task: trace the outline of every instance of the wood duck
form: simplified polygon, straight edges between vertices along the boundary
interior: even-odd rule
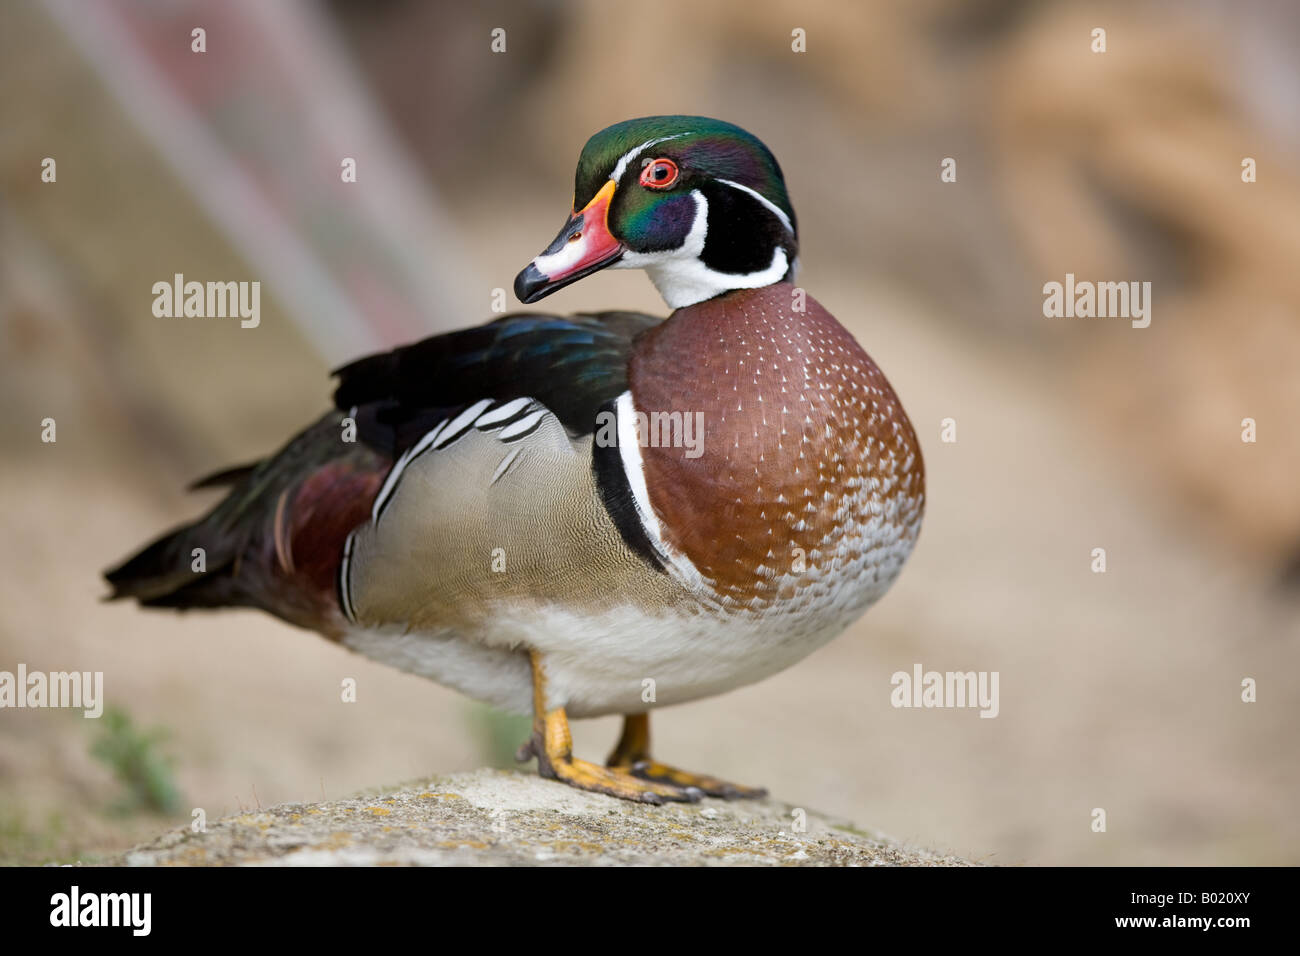
[[[650,756],[648,712],[755,682],[795,663],[842,631],[884,593],[897,576],[919,533],[924,503],[923,459],[913,427],[881,370],[831,314],[792,282],[798,249],[796,220],[777,161],[759,139],[732,124],[702,117],[662,116],[620,122],[592,136],[578,158],[572,211],[554,241],[516,277],[515,294],[529,304],[604,268],[644,268],[673,313],[666,319],[625,311],[570,315],[519,313],[355,361],[339,369],[333,409],[266,460],[211,476],[196,487],[228,486],[228,495],[207,515],[164,536],[106,575],[116,597],[164,608],[256,607],[378,659],[504,709],[533,714],[533,730],[519,757],[536,756],[541,775],[584,789],[647,803],[761,795],[764,791],[659,764]],[[573,756],[567,720],[609,714],[624,715],[623,734],[604,767]],[[193,571],[194,548],[206,550],[206,569]]]

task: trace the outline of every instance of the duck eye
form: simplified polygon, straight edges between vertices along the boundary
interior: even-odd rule
[[[639,180],[641,185],[654,189],[666,189],[670,187],[677,181],[679,174],[679,168],[673,160],[664,158],[645,161]]]

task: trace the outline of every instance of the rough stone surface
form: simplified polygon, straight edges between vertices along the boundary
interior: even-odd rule
[[[708,799],[696,804],[640,805],[580,791],[521,772],[481,770],[446,776],[354,798],[315,804],[288,804],[211,821],[203,834],[179,827],[109,862],[116,865],[737,865],[971,865],[969,861],[901,844],[883,835],[808,810],[806,832],[793,832],[796,808],[774,800],[730,802]]]

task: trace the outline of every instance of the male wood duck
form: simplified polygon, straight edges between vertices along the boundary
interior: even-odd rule
[[[584,789],[647,803],[761,795],[765,792],[657,763],[649,750],[648,711],[753,683],[790,666],[845,629],[894,582],[919,533],[924,503],[924,463],[913,427],[881,370],[827,310],[792,284],[798,247],[796,223],[780,168],[760,140],[730,123],[700,117],[664,116],[623,121],[592,136],[578,159],[572,212],[554,241],[518,275],[514,289],[529,304],[604,268],[643,268],[674,312],[666,319],[625,311],[573,315],[515,314],[356,361],[339,369],[333,410],[262,462],[216,474],[198,486],[229,486],[229,493],[206,517],[166,535],[106,575],[116,597],[164,608],[254,607],[501,708],[533,714],[533,732],[520,757],[536,756],[541,775]],[[567,718],[623,714],[623,734],[604,767],[573,756]],[[206,550],[205,570],[193,571],[194,548]]]

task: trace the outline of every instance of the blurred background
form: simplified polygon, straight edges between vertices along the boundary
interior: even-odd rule
[[[359,789],[508,760],[524,725],[251,611],[181,617],[102,603],[101,569],[214,500],[182,489],[197,476],[268,453],[328,405],[331,367],[360,353],[491,318],[492,295],[552,238],[568,211],[575,158],[590,133],[630,116],[679,112],[719,116],[754,131],[780,158],[801,225],[803,285],[856,335],[901,393],[926,451],[930,502],[920,546],[893,591],[843,637],[771,681],[658,714],[656,751],[676,764],[770,787],[775,796],[933,847],[1000,864],[1294,864],[1300,861],[1300,685],[1300,268],[1300,9],[1284,0],[1084,3],[1015,0],[546,2],[8,0],[0,19],[0,670],[103,670],[110,717],[96,722],[71,711],[0,710],[0,863],[93,860],[205,813],[346,795]],[[890,707],[891,673],[925,669],[1000,671],[1001,715]],[[262,281],[262,323],[154,317],[151,286],[173,277]],[[1044,318],[1042,285],[1070,272],[1082,279],[1152,282],[1152,322]],[[610,272],[575,285],[546,307],[665,309],[642,273]],[[578,753],[602,758],[619,728],[614,718],[577,724]],[[339,701],[345,677],[358,680],[357,703]],[[357,160],[357,183],[341,182],[342,158]],[[1092,832],[1092,808],[1107,810],[1107,833]],[[40,441],[44,418],[57,420],[57,443]],[[1244,678],[1258,681],[1258,702],[1240,700]],[[945,157],[956,159],[957,182],[939,181]],[[1257,421],[1258,442],[1242,442],[1242,419]],[[1091,572],[1096,547],[1107,549],[1107,573]],[[1257,183],[1242,182],[1243,158],[1256,160]],[[957,442],[939,440],[945,418],[956,420]],[[1106,29],[1107,52],[1091,52],[1096,27]],[[56,159],[56,182],[41,181],[44,158]]]

